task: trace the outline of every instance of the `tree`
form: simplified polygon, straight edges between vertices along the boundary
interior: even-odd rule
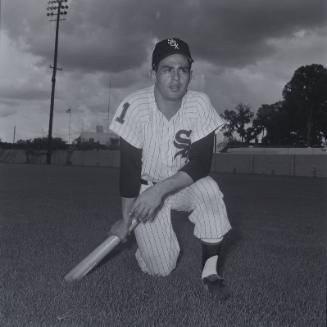
[[[236,112],[232,110],[225,110],[221,115],[224,119],[226,122],[222,130],[223,130],[223,135],[229,139],[227,140],[231,140],[233,137],[233,133],[235,132],[236,128],[235,121],[237,120],[236,116]]]
[[[227,138],[232,139],[234,131],[241,137],[241,141],[244,142],[245,138],[247,138],[248,133],[246,125],[250,123],[254,115],[249,106],[241,103],[235,107],[235,111],[233,110],[225,110],[222,116],[227,122],[224,128],[224,134]]]
[[[256,144],[260,142],[259,141],[258,136],[262,133],[262,129],[254,124],[252,124],[252,126],[247,128],[246,131],[245,139],[246,143],[250,143],[253,139],[254,140]]]
[[[46,150],[48,146],[48,138],[46,137],[41,137],[32,139],[24,140],[18,140],[16,145],[20,148],[38,150]],[[52,139],[52,148],[55,150],[63,149],[67,149],[68,145],[67,144],[63,139],[57,137]]]
[[[284,105],[284,101],[280,101],[270,105],[264,104],[259,108],[253,121],[253,126],[256,130],[258,134],[262,133],[262,143],[272,145],[286,145],[292,143],[290,131],[289,126],[289,115]]]
[[[299,138],[303,138],[307,146],[310,146],[314,144],[321,144],[322,138],[327,136],[327,128],[326,124],[327,120],[327,69],[318,64],[311,64],[313,65],[302,66],[295,71],[291,80],[285,86],[283,90],[283,97],[285,100],[285,106],[290,115],[290,129],[293,135],[294,133]]]

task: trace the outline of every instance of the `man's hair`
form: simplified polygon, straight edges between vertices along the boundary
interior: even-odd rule
[[[175,54],[179,54],[184,55],[187,59],[191,69],[191,66],[194,60],[193,60],[188,44],[182,40],[174,37],[172,38],[165,39],[160,41],[156,44],[152,54],[152,69],[156,71],[160,62],[160,61],[169,56]]]

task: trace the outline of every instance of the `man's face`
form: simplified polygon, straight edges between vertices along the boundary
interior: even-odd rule
[[[165,58],[159,62],[157,69],[155,73],[155,86],[158,91],[164,100],[175,101],[181,100],[187,91],[188,86],[191,78],[191,74],[190,65],[188,60],[185,56],[178,54],[174,54]]]

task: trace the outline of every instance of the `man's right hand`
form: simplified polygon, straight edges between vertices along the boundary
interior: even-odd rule
[[[121,241],[121,242],[125,242],[127,241],[127,237],[129,233],[129,228],[131,223],[124,220],[125,219],[120,219],[113,224],[109,232],[109,235],[114,235],[118,237]]]

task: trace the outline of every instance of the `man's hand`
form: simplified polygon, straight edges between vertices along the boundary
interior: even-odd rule
[[[123,243],[127,241],[127,237],[129,233],[130,222],[125,221],[124,219],[120,219],[113,224],[109,232],[109,235],[114,235],[118,237]]]
[[[132,206],[129,214],[131,218],[137,219],[143,222],[152,221],[155,217],[158,210],[162,205],[163,201],[163,197],[156,186],[152,186],[140,194]]]

